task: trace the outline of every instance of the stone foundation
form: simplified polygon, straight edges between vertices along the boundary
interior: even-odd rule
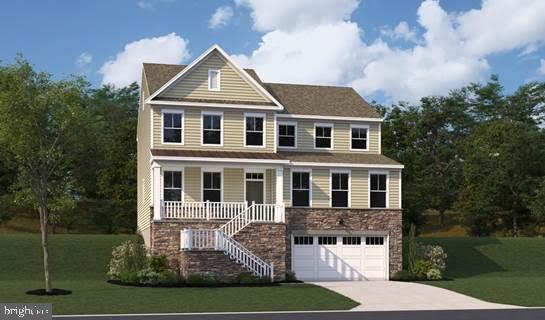
[[[249,272],[245,268],[233,261],[221,251],[199,250],[201,251],[183,251],[179,252],[180,269],[180,273],[185,277],[193,273],[202,273],[220,276],[224,279],[236,279],[240,274]]]
[[[402,269],[402,209],[335,209],[325,208],[321,209],[317,208],[286,208],[287,233],[290,235],[295,231],[309,231],[314,232],[323,231],[356,232],[385,232],[389,237],[389,269],[390,277]],[[286,264],[287,270],[291,270],[291,251],[290,236],[286,237]]]

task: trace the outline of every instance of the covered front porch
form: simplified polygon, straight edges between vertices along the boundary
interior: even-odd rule
[[[285,222],[285,215],[283,193],[284,175],[283,166],[229,163],[221,165],[217,164],[176,161],[153,161],[152,166],[152,204],[153,220],[187,220],[210,221],[228,221],[243,213],[251,220],[257,222]]]

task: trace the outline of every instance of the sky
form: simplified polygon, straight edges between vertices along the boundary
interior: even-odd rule
[[[140,80],[141,62],[187,64],[216,42],[243,67],[254,68],[264,81],[352,86],[366,99],[388,104],[400,101],[417,102],[422,96],[442,94],[473,82],[484,82],[493,74],[498,74],[508,93],[529,81],[545,81],[545,0],[305,0],[114,0],[21,0],[0,2],[0,63],[10,64],[19,52],[39,70],[48,72],[58,79],[82,74],[96,87],[106,83],[120,87]]]

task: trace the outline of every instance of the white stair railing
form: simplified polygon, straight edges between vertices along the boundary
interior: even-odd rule
[[[240,264],[257,276],[264,277],[269,277],[273,282],[274,278],[274,263],[267,263],[258,256],[246,248],[241,244],[221,231],[218,230],[218,235],[217,239],[221,242],[218,247],[223,249],[224,253],[236,262]]]

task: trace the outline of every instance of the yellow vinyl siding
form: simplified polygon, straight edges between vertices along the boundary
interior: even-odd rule
[[[291,172],[290,168],[284,168],[283,179],[283,194],[284,202],[285,206],[290,207],[291,207]]]
[[[352,169],[351,174],[351,204],[352,208],[368,208],[368,196],[369,192],[368,185],[368,170],[361,169]]]
[[[290,119],[289,122],[297,122],[297,149],[294,151],[319,152],[347,152],[370,153],[376,154],[380,153],[380,143],[379,139],[380,131],[380,125],[377,123],[340,121],[315,120],[311,119]],[[334,125],[333,132],[333,150],[326,150],[314,149],[314,123],[331,123]],[[351,142],[351,133],[350,126],[353,125],[369,125],[369,132],[368,151],[354,151],[350,150]],[[284,121],[280,117],[278,121]],[[281,151],[284,148],[278,147]]]
[[[274,113],[270,112],[265,113],[265,148],[253,147],[244,147],[245,123],[245,112],[240,110],[227,110],[223,109],[223,146],[201,146],[201,120],[203,111],[217,112],[219,110],[214,110],[190,107],[191,108],[184,108],[184,119],[183,123],[184,129],[184,144],[162,144],[162,123],[161,108],[153,107],[154,137],[154,148],[169,149],[217,150],[226,151],[253,152],[274,152]],[[166,109],[174,109],[172,108],[163,108]]]
[[[244,169],[242,168],[225,168],[223,172],[224,174],[224,181],[223,185],[224,189],[223,191],[224,197],[225,202],[243,202],[245,197],[244,192],[244,186],[245,182]]]
[[[270,100],[265,98],[259,93],[244,79],[237,73],[234,68],[217,53],[214,52],[167,90],[160,97],[183,99],[227,100],[249,102],[270,102]],[[208,91],[208,69],[215,69],[220,70],[220,91]]]
[[[274,169],[266,169],[265,173],[265,179],[264,184],[265,182],[265,203],[269,203],[270,204],[275,203],[275,189],[276,183],[275,185],[276,178]]]
[[[389,175],[389,181],[388,185],[389,191],[389,207],[392,208],[399,208],[401,207],[400,202],[400,192],[401,174],[400,170],[390,170]]]
[[[312,207],[322,208],[326,207],[330,207],[329,174],[329,169],[312,169]]]
[[[197,202],[201,201],[201,169],[198,167],[186,167],[184,171],[185,176],[184,177],[184,201],[189,202]]]
[[[142,95],[140,105],[138,110],[137,147],[137,229],[141,232],[149,228],[151,220],[151,178],[150,155],[149,151],[150,145],[150,130],[151,112],[149,106],[143,104],[143,102],[149,95],[148,87],[145,80],[142,83]],[[146,79],[143,75],[142,79]]]

